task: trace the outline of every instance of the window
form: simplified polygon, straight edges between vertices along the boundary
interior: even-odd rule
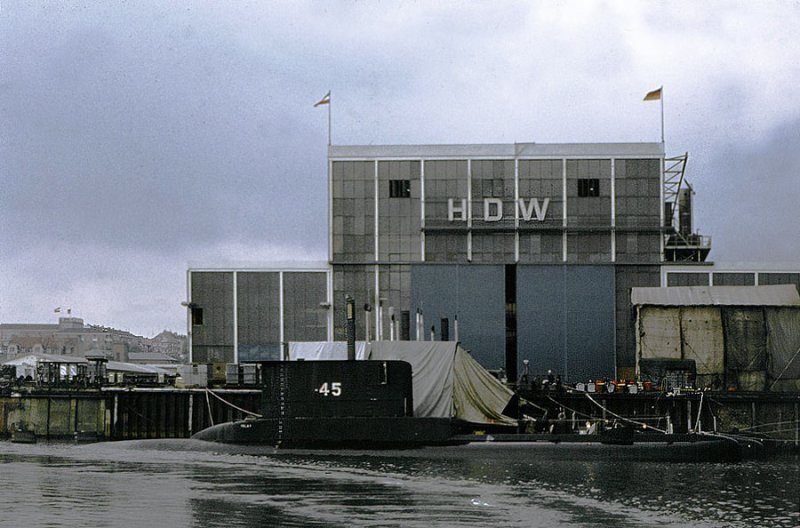
[[[599,187],[599,179],[578,179],[578,197],[596,197],[600,196]]]
[[[389,198],[410,198],[410,180],[389,180]]]
[[[196,306],[191,306],[191,313],[192,325],[203,325],[203,309]]]

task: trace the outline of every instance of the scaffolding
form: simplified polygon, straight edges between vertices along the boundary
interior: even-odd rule
[[[685,173],[688,156],[688,152],[682,155],[664,159],[664,174],[663,191],[665,216],[664,214],[665,261],[672,262],[705,262],[711,248],[711,238],[692,232],[692,198],[694,191],[685,178]]]

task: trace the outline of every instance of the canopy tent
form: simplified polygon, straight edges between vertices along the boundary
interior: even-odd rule
[[[455,417],[472,423],[516,425],[516,421],[502,413],[514,396],[513,392],[490,374],[454,341],[380,341],[369,344],[367,358],[375,360],[402,360],[411,364],[413,384],[414,414],[420,417]]]
[[[387,360],[399,360],[408,362],[412,368],[414,415],[420,417],[452,417],[479,424],[493,424],[516,425],[516,420],[501,414],[515,394],[490,374],[454,341],[379,341],[370,343],[356,342],[356,359]],[[346,342],[289,342],[289,360],[338,360],[347,359]]]

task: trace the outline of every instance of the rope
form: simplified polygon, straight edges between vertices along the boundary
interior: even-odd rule
[[[212,411],[210,403],[210,400],[208,396],[208,389],[206,389],[206,393],[205,395],[207,404],[209,419],[211,426],[212,426],[216,425],[214,423]]]
[[[778,425],[782,426],[785,425],[794,425],[796,421],[793,419],[789,420],[785,420],[776,422],[765,423],[752,426],[740,429],[740,431],[751,431],[766,427]]]
[[[584,418],[591,420],[600,420],[597,418],[592,416],[570,408],[554,399],[548,395],[548,399],[549,399],[554,403],[564,409]]]
[[[261,414],[255,413],[242,408],[235,405],[227,401],[209,389],[206,389],[206,399],[209,393],[221,401],[225,404],[245,414],[259,418],[263,417]]]
[[[705,391],[703,391],[702,393],[701,391],[701,396],[698,408],[697,417],[696,419],[694,428],[695,432],[700,432],[700,424],[703,402]]]
[[[792,358],[787,364],[782,371],[779,376],[775,379],[770,387],[770,390],[772,390],[777,382],[778,382],[789,367],[794,361],[798,356],[799,353],[800,355],[800,348],[798,348],[797,353],[796,351]]]
[[[528,400],[521,397],[519,398],[520,402],[531,406],[539,410],[547,412],[549,410],[545,408],[533,403]]]
[[[627,418],[619,415],[611,411],[604,407],[593,399],[589,393],[585,393],[585,396],[594,404],[602,409],[609,414],[621,420],[645,427],[649,428],[662,433],[666,434],[666,431],[657,428],[638,421]]]

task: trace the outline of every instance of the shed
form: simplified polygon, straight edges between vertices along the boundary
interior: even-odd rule
[[[800,379],[800,298],[794,284],[762,286],[713,286],[650,288],[632,288],[631,301],[636,311],[637,373],[640,359],[663,359],[694,360],[696,364],[698,385],[705,386],[720,383],[743,390],[759,390],[784,387],[793,391]]]

